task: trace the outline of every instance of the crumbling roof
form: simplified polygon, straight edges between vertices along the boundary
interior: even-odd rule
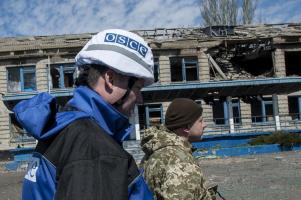
[[[263,37],[267,38],[268,37],[287,36],[301,36],[301,25],[300,23],[297,23],[293,24],[270,24],[262,25],[254,26],[256,25],[250,26],[239,26],[235,27],[235,32],[238,36],[253,37]]]
[[[273,24],[251,25],[229,26],[215,26],[203,28],[177,28],[146,30],[140,30],[134,31],[147,39],[154,41],[167,41],[181,39],[201,39],[207,40],[210,38],[216,39],[218,38],[222,39],[226,38],[231,39],[239,39],[262,38],[269,38],[281,36],[301,36],[301,23],[290,23],[286,24]]]
[[[41,49],[56,48],[81,47],[91,38],[93,34],[88,33],[86,34],[73,34],[65,35],[43,36],[38,36],[22,37],[18,37],[0,38],[0,52],[28,50]]]
[[[150,42],[162,42],[180,40],[190,40],[188,39],[203,41],[209,40],[230,39],[240,39],[240,40],[256,38],[268,38],[280,36],[301,36],[301,23],[289,23],[287,24],[275,24],[259,25],[237,26],[215,26],[203,28],[165,28],[149,30],[136,30],[132,31],[142,36]],[[66,35],[44,36],[18,37],[0,38],[0,52],[18,51],[39,49],[60,48],[81,47],[96,33],[88,33],[84,34],[72,34]]]

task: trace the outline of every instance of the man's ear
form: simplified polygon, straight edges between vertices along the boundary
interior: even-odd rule
[[[189,129],[187,128],[186,128],[182,130],[186,133],[189,133]]]
[[[179,136],[181,136],[187,138],[189,134],[189,129],[187,128],[177,128],[177,129],[173,131]]]
[[[113,88],[114,83],[114,79],[115,73],[111,70],[107,70],[104,74],[105,84],[108,89],[112,90]]]

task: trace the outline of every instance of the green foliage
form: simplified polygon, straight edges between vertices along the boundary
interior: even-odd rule
[[[282,131],[277,131],[270,135],[268,135],[258,136],[258,137],[251,139],[252,140],[248,143],[251,145],[255,145],[272,144],[278,144],[282,147],[287,148],[291,148],[292,146],[296,146],[301,145],[301,134],[297,133],[289,133]]]

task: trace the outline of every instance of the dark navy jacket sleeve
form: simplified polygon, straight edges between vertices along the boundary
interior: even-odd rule
[[[91,199],[95,200],[102,199],[128,199],[128,187],[139,175],[139,171],[132,157],[116,142],[108,135],[104,133],[102,129],[91,119],[81,119],[74,122],[63,130],[54,140],[44,154],[57,168],[56,180],[57,182],[57,189],[55,195],[55,199],[70,199],[74,200]]]

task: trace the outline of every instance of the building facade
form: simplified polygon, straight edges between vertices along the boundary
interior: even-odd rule
[[[220,134],[285,130],[296,130],[301,128],[301,67],[298,61],[301,56],[301,24],[279,24],[277,25],[240,26],[218,26],[203,28],[187,28],[140,30],[133,31],[146,38],[153,50],[155,66],[155,84],[143,89],[144,104],[135,107],[135,115],[130,119],[135,125],[135,131],[130,138],[138,141],[144,129],[164,122],[164,114],[170,102],[177,97],[188,97],[203,105],[204,111],[204,118],[207,124],[206,134]],[[13,149],[17,147],[30,147],[35,145],[36,141],[32,138],[27,136],[26,131],[19,127],[10,110],[20,101],[31,97],[40,92],[47,92],[57,97],[57,102],[62,106],[72,97],[74,76],[74,57],[94,34],[86,34],[51,36],[41,36],[6,38],[0,38],[0,150]]]

